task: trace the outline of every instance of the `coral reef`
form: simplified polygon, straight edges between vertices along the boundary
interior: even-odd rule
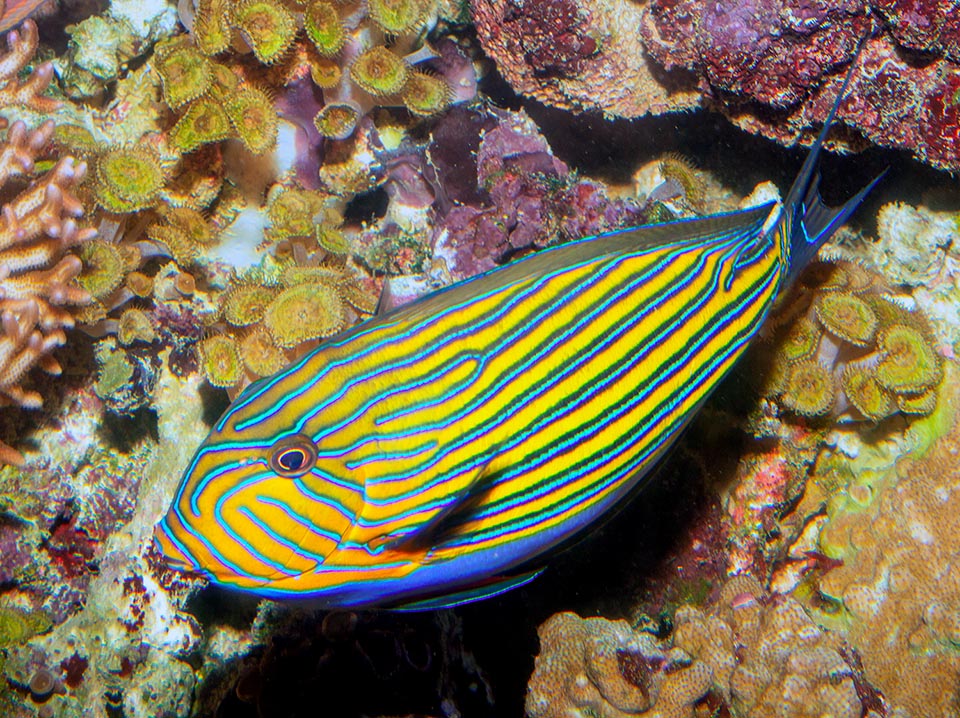
[[[19,631],[15,645],[5,645],[4,680],[14,687],[4,706],[4,716],[36,716],[39,707],[52,715],[104,717],[122,712],[126,716],[188,715],[197,676],[183,658],[199,644],[199,628],[193,618],[178,612],[172,602],[183,600],[195,582],[150,564],[150,530],[166,504],[177,474],[205,430],[198,393],[199,377],[177,378],[162,361],[154,397],[158,411],[159,442],[147,437],[123,450],[93,442],[95,428],[105,426],[95,398],[69,408],[58,431],[41,433],[38,437],[47,462],[33,465],[32,472],[0,472],[2,494],[19,496],[14,522],[8,510],[2,529],[5,602],[32,611],[31,628]],[[55,688],[43,696],[33,689],[51,683]],[[54,623],[40,621],[46,610]]]
[[[853,262],[821,263],[808,268],[790,305],[784,308],[780,316],[793,318],[775,341],[775,360],[764,394],[779,401],[784,408],[800,416],[816,417],[831,414],[842,419],[880,421],[898,412],[916,415],[930,414],[935,406],[936,388],[942,378],[942,359],[937,352],[931,330],[921,312],[905,310],[906,296],[897,294],[885,280]]]
[[[555,155],[528,115],[491,109],[485,113],[460,109],[450,112],[437,124],[427,150],[430,174],[446,192],[437,200],[443,217],[437,221],[433,239],[434,256],[443,259],[452,278],[461,279],[493,267],[519,253],[578,238],[642,223],[641,206],[628,200],[609,198],[600,184],[579,178]],[[468,147],[476,154],[467,159],[462,148]]]
[[[622,718],[629,715],[642,715],[663,718],[680,718],[693,715],[693,707],[710,689],[712,675],[710,667],[704,663],[690,665],[689,656],[680,650],[661,645],[649,634],[633,631],[626,621],[610,621],[600,618],[583,619],[572,613],[561,613],[553,616],[538,629],[541,649],[528,690],[526,712],[532,718],[561,718],[573,716],[599,716],[603,718]]]
[[[956,418],[958,395],[953,376],[944,387],[936,413],[913,424],[904,438],[911,451],[903,456],[888,442],[872,447],[851,442],[821,458],[807,495],[797,510],[809,515],[826,509],[814,535],[816,549],[830,559],[832,568],[798,586],[797,593],[808,601],[818,621],[837,629],[860,654],[864,668],[890,705],[889,716],[957,716],[958,712],[958,680],[960,665],[955,649],[960,593],[956,569],[960,548],[957,539],[958,496],[956,455],[960,447],[960,431]],[[824,489],[832,485],[842,489],[826,494]]]
[[[501,687],[500,644],[471,653],[490,616],[507,607],[532,648],[530,616],[562,611],[540,627],[542,648],[526,704],[530,716],[952,715],[957,683],[951,476],[953,353],[960,346],[956,203],[903,193],[879,213],[878,241],[838,244],[833,272],[811,275],[771,329],[772,340],[690,430],[665,500],[674,543],[653,559],[613,551],[623,582],[600,601],[635,620],[582,619],[567,611],[579,597],[541,595],[528,611],[525,598],[418,616],[310,612],[242,603],[161,564],[150,543],[151,531],[197,443],[231,394],[367,315],[555,243],[632,225],[733,209],[737,201],[728,176],[653,146],[616,160],[611,175],[558,152],[564,114],[520,111],[479,54],[477,39],[517,91],[546,103],[620,118],[713,106],[746,128],[792,143],[821,122],[861,32],[870,31],[842,117],[876,144],[911,148],[932,165],[956,168],[956,26],[949,11],[887,0],[826,8],[789,3],[773,14],[765,0],[723,8],[696,0],[553,2],[420,0],[345,2],[112,0],[103,10],[64,2],[73,22],[45,47],[27,23],[0,59],[0,113],[9,119],[0,147],[6,244],[0,242],[0,395],[4,404],[45,405],[26,442],[20,429],[38,415],[8,411],[4,437],[27,455],[2,445],[0,476],[0,715],[11,716],[286,715],[324,698],[325,710],[344,715],[496,715],[520,700],[515,673]],[[914,685],[896,676],[898,664],[925,677]],[[738,571],[771,578],[769,591],[740,576]],[[62,372],[53,389],[34,369]],[[703,509],[676,508],[692,495],[703,498]],[[760,385],[772,363],[778,370],[759,400]],[[84,206],[100,236],[78,224]],[[852,131],[839,141],[862,147]]]
[[[960,165],[960,111],[956,99],[960,81],[960,30],[954,3],[850,0],[836,5],[753,1],[733,7],[700,0],[655,0],[643,6],[624,0],[537,4],[502,0],[471,4],[483,47],[516,91],[549,104],[577,110],[596,109],[609,116],[632,118],[704,105],[722,111],[738,126],[789,145],[809,134],[826,115],[861,38],[868,37],[858,59],[850,94],[839,115],[852,130],[846,141],[857,147],[866,139],[880,146],[908,149],[933,167],[956,170]],[[916,63],[910,56],[922,54],[927,59]]]
[[[0,315],[3,324],[0,339],[0,405],[36,409],[42,405],[41,395],[23,383],[31,369],[36,367],[55,375],[62,370],[52,351],[66,343],[65,331],[75,326],[71,308],[89,303],[91,297],[75,281],[81,270],[81,260],[71,250],[93,238],[95,231],[77,224],[85,209],[74,191],[86,174],[86,165],[69,155],[62,155],[50,169],[41,170],[56,125],[50,119],[31,131],[21,120],[10,125],[0,117],[7,132],[0,146],[0,183],[6,197],[0,234]],[[8,34],[10,50],[0,63],[0,106],[27,105],[39,111],[55,109],[56,103],[43,95],[53,76],[50,63],[38,64],[23,82],[16,76],[31,61],[37,48],[37,26],[28,21],[21,31]],[[20,453],[0,442],[0,463],[23,463]]]
[[[960,29],[956,22],[942,20],[950,13],[937,3],[866,2],[855,0],[831,8],[793,3],[782,9],[761,0],[731,10],[695,0],[651,3],[641,26],[646,48],[668,71],[678,68],[694,71],[711,102],[724,110],[737,125],[789,144],[827,112],[839,86],[844,66],[848,64],[861,38],[869,36],[860,54],[850,96],[841,111],[843,122],[877,145],[910,149],[924,161],[936,167],[956,169],[960,164],[960,115],[956,110],[958,58],[955,48]],[[911,52],[928,52],[931,62],[913,63],[908,59]],[[764,112],[743,112],[746,101],[760,104]],[[903,30],[908,26],[925,28],[921,34]]]
[[[686,76],[678,81],[653,67],[645,60],[645,49],[637,32],[645,15],[644,6],[627,0],[576,2],[572,0],[544,3],[526,3],[515,0],[471,3],[471,11],[484,50],[496,63],[498,69],[517,92],[548,104],[578,110],[597,110],[612,117],[633,117],[694,108],[700,104],[699,93]]]
[[[704,610],[686,604],[675,611],[673,635],[659,640],[641,630],[632,629],[626,621],[610,621],[599,618],[582,619],[572,613],[555,614],[539,628],[541,649],[528,689],[526,709],[530,717],[601,716],[615,718],[631,715],[683,718],[701,714],[700,710],[742,718],[769,716],[809,717],[827,715],[848,718],[883,714],[869,712],[881,706],[874,702],[875,693],[847,645],[835,634],[818,627],[795,599],[768,595],[754,579],[742,574],[731,578],[722,588],[715,604]]]

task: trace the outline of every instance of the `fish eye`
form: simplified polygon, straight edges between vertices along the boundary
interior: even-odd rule
[[[301,434],[297,434],[280,439],[272,446],[269,464],[271,469],[281,476],[292,478],[300,477],[310,471],[316,463],[317,455],[316,446],[310,438]]]

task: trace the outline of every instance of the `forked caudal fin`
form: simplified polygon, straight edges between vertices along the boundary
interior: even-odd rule
[[[782,220],[790,242],[790,269],[786,283],[792,283],[796,276],[815,256],[819,249],[859,206],[865,197],[883,176],[883,172],[840,207],[829,207],[824,204],[818,190],[820,177],[819,162],[822,147],[844,98],[865,38],[860,43],[835,101],[816,140],[812,146],[797,177],[785,199]]]

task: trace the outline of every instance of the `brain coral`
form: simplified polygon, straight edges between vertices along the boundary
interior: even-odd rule
[[[797,601],[789,597],[769,595],[748,575],[734,576],[721,588],[717,602],[705,609],[683,606],[675,612],[673,636],[661,641],[647,633],[631,629],[628,623],[597,618],[582,619],[571,613],[556,614],[539,628],[541,651],[528,687],[526,710],[531,718],[568,718],[578,716],[613,718],[632,715],[678,718],[699,715],[728,715],[734,718],[821,718],[859,718],[873,715],[875,693],[844,641],[836,634],[818,627]]]

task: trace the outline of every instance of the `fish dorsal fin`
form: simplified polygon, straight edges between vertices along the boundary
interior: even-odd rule
[[[458,592],[437,597],[404,603],[391,608],[391,610],[407,612],[437,610],[453,607],[493,597],[522,586],[532,581],[540,575],[545,569],[541,568],[536,570],[514,576],[496,578],[492,581]]]
[[[702,218],[685,219],[615,231],[585,238],[549,248],[437,291],[403,306],[396,311],[415,316],[430,316],[469,298],[542,277],[558,269],[592,261],[601,261],[606,257],[683,243],[687,244],[706,243],[723,240],[732,234],[746,232],[760,238],[764,221],[771,212],[772,203],[761,206]],[[393,317],[394,311],[381,315],[384,321]]]

